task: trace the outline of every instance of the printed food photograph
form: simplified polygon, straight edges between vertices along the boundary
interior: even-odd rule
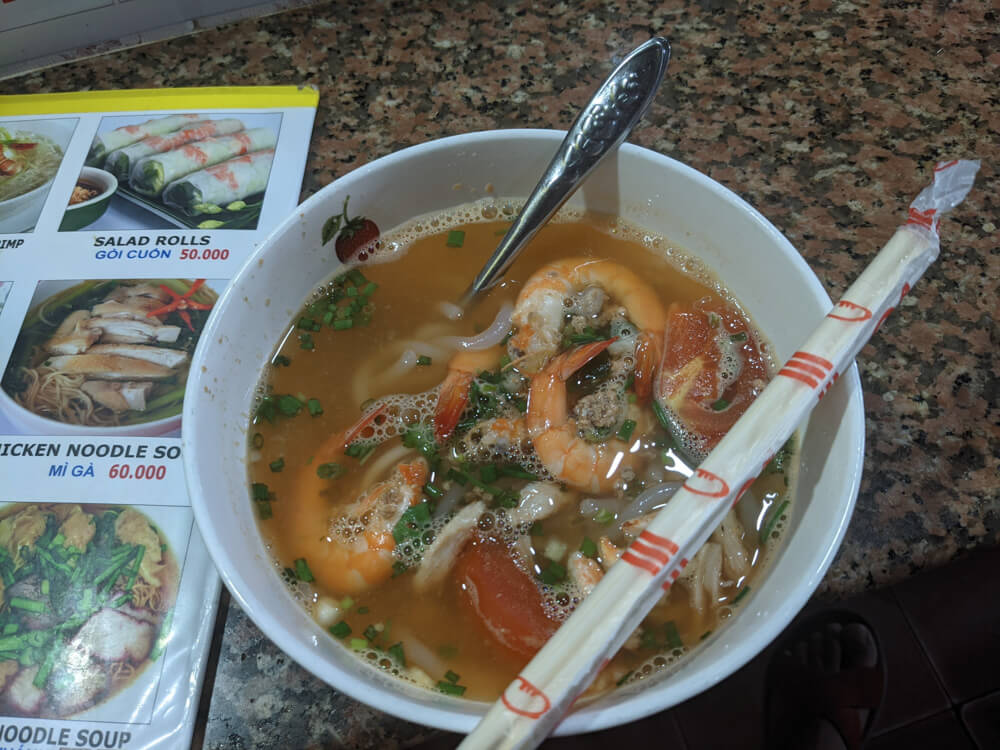
[[[154,117],[103,117],[60,224],[60,231],[156,228],[256,229],[269,178],[280,124],[280,114],[235,113],[227,116],[189,113]]]
[[[57,173],[77,123],[77,119],[49,119],[45,120],[0,120],[0,234],[28,232],[33,229],[43,207],[53,180]]]
[[[163,530],[142,510],[131,506],[63,503],[16,503],[0,508],[0,710],[6,716],[65,718],[86,712],[138,685],[160,659],[170,630],[171,613],[177,594],[181,569],[174,549]]]
[[[40,281],[3,375],[0,397],[0,428],[6,421],[15,433],[40,434],[162,435],[177,431],[191,356],[223,282],[200,279],[144,279],[136,280]]]

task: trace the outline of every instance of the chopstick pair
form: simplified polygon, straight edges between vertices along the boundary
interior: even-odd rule
[[[508,687],[460,747],[469,750],[481,748],[532,748],[541,743],[639,624],[749,486],[939,254],[940,243],[937,231],[941,216],[961,203],[971,188],[980,162],[959,160],[936,165],[933,183],[922,191],[910,206],[908,219],[727,434],[615,564],[596,587]]]

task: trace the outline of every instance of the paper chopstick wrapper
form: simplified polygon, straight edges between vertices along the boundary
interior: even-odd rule
[[[460,748],[529,748],[540,744],[603,667],[630,636],[735,503],[847,367],[896,306],[937,257],[940,245],[937,229],[941,216],[959,204],[971,189],[979,161],[953,161],[936,165],[934,180],[911,204],[908,218],[801,347],[793,355],[723,439],[626,551],[603,579],[512,683]]]

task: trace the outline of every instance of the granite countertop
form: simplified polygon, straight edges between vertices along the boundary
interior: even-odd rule
[[[997,239],[1000,148],[1000,13],[975,0],[914,4],[850,0],[811,0],[779,5],[763,2],[606,0],[533,7],[529,3],[447,2],[353,2],[318,5],[66,65],[0,82],[3,93],[167,86],[312,83],[321,93],[302,197],[362,164],[409,145],[446,135],[490,128],[568,126],[595,86],[624,53],[654,32],[668,36],[674,46],[668,81],[632,141],[682,160],[728,186],[761,210],[793,242],[835,299],[902,221],[909,201],[928,180],[935,160],[961,157],[984,160],[974,192],[942,225],[943,254],[859,358],[867,417],[865,472],[856,511],[842,548],[818,591],[825,598],[890,584],[1000,538],[998,332],[994,324],[1000,267]],[[204,728],[205,747],[388,747],[416,742],[432,733],[378,713],[324,687],[271,645],[234,605],[220,619],[217,669]]]

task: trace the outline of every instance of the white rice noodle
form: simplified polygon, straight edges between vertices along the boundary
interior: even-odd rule
[[[450,515],[468,489],[457,482],[453,482],[452,486],[448,489],[436,506],[434,516],[435,520],[442,519]]]
[[[487,329],[473,336],[466,338],[451,336],[442,337],[436,342],[451,349],[462,350],[483,350],[499,344],[511,329],[511,318],[514,306],[508,301],[501,306],[495,319]]]
[[[463,316],[463,309],[459,305],[445,301],[441,301],[439,304],[439,309],[446,318],[453,321],[461,319]]]
[[[444,675],[448,670],[448,666],[429,648],[420,641],[415,634],[404,626],[393,624],[393,639],[404,644],[406,660],[410,664],[414,664],[429,675]]]
[[[649,488],[640,493],[622,512],[620,520],[624,522],[655,511],[665,505],[682,484],[681,482],[666,482]]]
[[[713,609],[718,606],[720,582],[722,574],[722,560],[723,556],[721,546],[714,542],[707,542],[698,552],[685,568],[677,582],[686,588],[690,596],[690,603],[700,614],[704,614],[709,608]]]
[[[734,511],[730,510],[720,525],[711,536],[712,541],[718,543],[721,547],[723,555],[723,572],[728,579],[735,583],[750,573],[750,564],[747,552],[743,545],[744,529]]]
[[[374,483],[386,478],[391,469],[415,452],[415,449],[409,448],[401,444],[393,447],[380,456],[372,460],[369,465],[365,467],[366,471],[359,486],[366,489],[371,487]]]
[[[613,497],[605,498],[584,498],[581,502],[579,507],[580,515],[591,518],[600,511],[605,510],[613,514],[617,521],[624,508],[624,501],[618,499]]]

